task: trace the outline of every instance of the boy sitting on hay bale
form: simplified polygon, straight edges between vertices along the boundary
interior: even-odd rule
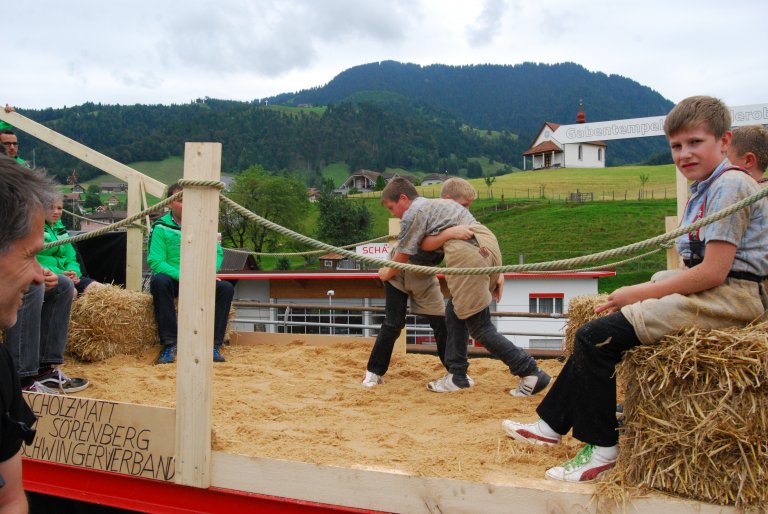
[[[626,351],[636,346],[655,342],[688,327],[711,329],[745,325],[762,316],[768,301],[758,286],[768,273],[768,202],[761,200],[727,217],[678,238],[675,243],[687,266],[684,270],[659,274],[650,282],[621,288],[613,292],[596,311],[609,313],[582,326],[576,334],[574,351],[553,386],[537,408],[541,420],[528,424],[505,420],[502,427],[511,438],[531,444],[554,445],[571,429],[575,438],[587,443],[574,459],[546,471],[547,478],[572,482],[588,482],[615,465],[618,449],[615,367]],[[681,224],[685,226],[747,198],[761,190],[756,182],[740,169],[733,169],[724,156],[731,140],[729,109],[720,101],[710,97],[698,96],[684,99],[667,116],[664,126],[676,167],[693,183]]]
[[[156,360],[156,364],[170,364],[175,362],[177,350],[177,317],[174,302],[179,293],[180,255],[183,200],[180,198],[170,204],[170,211],[156,221],[153,226],[148,245],[148,263],[153,272],[150,286],[160,341],[164,346]],[[225,362],[220,350],[225,338],[228,316],[234,294],[234,288],[231,283],[216,279],[213,362]],[[169,185],[167,197],[170,197],[183,189],[179,183]],[[217,242],[217,271],[220,267],[223,259],[223,250]]]

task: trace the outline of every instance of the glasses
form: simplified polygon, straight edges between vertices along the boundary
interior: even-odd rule
[[[17,142],[3,142],[2,144],[6,146],[19,146],[19,143]]]

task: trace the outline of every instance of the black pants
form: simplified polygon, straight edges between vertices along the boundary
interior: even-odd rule
[[[490,353],[497,357],[509,367],[511,373],[521,377],[533,374],[537,368],[536,361],[525,350],[518,347],[500,333],[491,322],[490,311],[488,307],[464,320],[460,320],[455,313],[452,301],[449,300],[446,307],[446,324],[449,335],[446,348],[445,366],[450,373],[461,375],[466,374],[468,369],[467,344],[469,335],[484,346]]]
[[[538,415],[558,433],[563,435],[572,429],[575,438],[586,443],[601,446],[612,446],[618,443],[616,412],[616,389],[615,366],[622,358],[625,351],[641,344],[633,328],[624,315],[619,312],[592,321],[581,327],[575,334],[574,353],[568,360],[548,393],[537,408]]]
[[[173,300],[178,297],[179,289],[179,282],[167,275],[159,273],[152,276],[150,284],[150,291],[153,297],[154,310],[161,344],[173,344],[177,342],[177,315]],[[226,326],[235,289],[229,281],[217,280],[215,298],[214,345],[223,343],[226,331]]]
[[[367,366],[367,370],[378,375],[383,375],[387,372],[395,342],[399,336],[406,323],[408,294],[403,292],[386,282],[385,283],[385,317],[371,352]],[[446,334],[445,316],[426,316],[435,336],[439,358],[444,364],[447,333]]]

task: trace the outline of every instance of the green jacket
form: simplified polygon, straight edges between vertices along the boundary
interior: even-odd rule
[[[55,247],[44,249],[37,254],[37,259],[41,266],[49,269],[57,274],[61,274],[65,271],[73,271],[81,278],[81,269],[76,257],[76,253],[72,244],[64,244]],[[52,226],[47,223],[44,226],[44,242],[48,243],[71,237],[60,220]]]
[[[147,261],[154,274],[160,273],[165,274],[178,281],[179,276],[181,245],[181,227],[174,220],[170,211],[153,223],[152,231],[149,240]],[[217,242],[217,257],[216,272],[220,269],[223,258],[223,250]]]

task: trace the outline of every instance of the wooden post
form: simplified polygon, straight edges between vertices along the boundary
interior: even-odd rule
[[[400,231],[400,224],[401,220],[396,218],[390,218],[388,227],[389,229],[389,243],[390,247],[394,244]],[[407,328],[404,328],[395,342],[393,349],[393,353],[396,353],[404,355],[406,354]]]
[[[127,226],[127,233],[126,256],[126,290],[141,291],[142,287],[142,265],[143,231],[137,226]],[[127,217],[134,215],[141,211],[141,179],[139,175],[132,174],[127,176],[128,189],[127,194]]]
[[[212,356],[214,321],[216,256],[216,238],[218,222],[219,191],[209,187],[185,187],[183,207],[178,328],[178,352],[176,392],[176,483],[205,488],[210,487]],[[219,180],[221,163],[221,143],[185,143],[184,179]]]
[[[672,246],[666,250],[666,255],[667,269],[669,270],[681,268],[681,258],[677,251],[673,240],[672,242]],[[678,218],[675,216],[667,216],[665,219],[665,232],[669,232],[678,227]]]

